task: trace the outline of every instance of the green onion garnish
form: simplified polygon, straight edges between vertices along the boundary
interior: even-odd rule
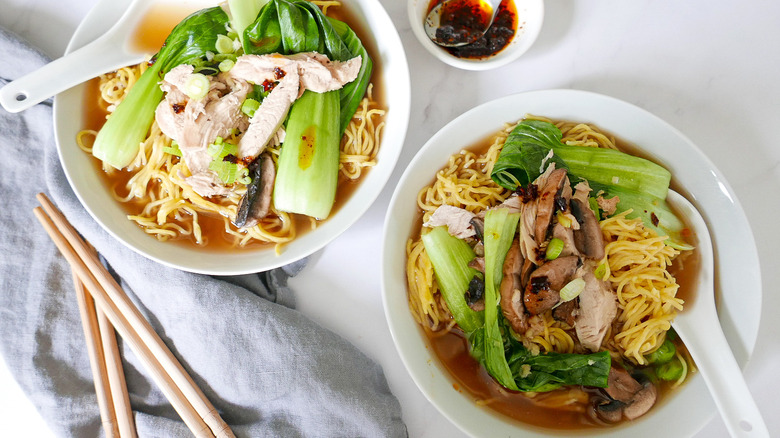
[[[549,241],[546,251],[546,260],[553,260],[557,258],[561,253],[564,247],[564,242],[560,239],[554,238]]]
[[[179,147],[177,142],[173,141],[170,146],[163,147],[163,152],[176,156],[181,157],[182,153]]]
[[[585,284],[585,280],[581,278],[576,278],[565,285],[559,292],[561,300],[564,302],[572,300],[578,296],[584,290]]]
[[[215,47],[218,53],[222,54],[233,53],[235,50],[234,44],[232,39],[224,35],[219,34],[217,37]]]
[[[249,117],[253,117],[255,113],[260,106],[260,102],[256,100],[251,98],[247,98],[242,104],[241,111]]]
[[[197,100],[204,98],[208,93],[210,86],[210,82],[207,76],[200,73],[193,73],[187,79],[184,86],[184,91],[186,95],[192,99]]]
[[[218,67],[221,72],[226,72],[231,70],[235,64],[235,62],[231,59],[225,59],[219,63]]]

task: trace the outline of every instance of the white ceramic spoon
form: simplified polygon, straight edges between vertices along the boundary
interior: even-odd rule
[[[714,270],[712,242],[705,222],[695,207],[686,199],[678,193],[670,191],[667,200],[683,216],[698,238],[697,248],[701,258],[699,274],[695,283],[698,288],[695,292],[695,297],[676,318],[672,325],[689,351],[699,371],[704,379],[730,433],[733,437],[769,437],[768,430],[745,382],[742,372],[735,359],[723,333],[716,311],[714,291]]]
[[[9,112],[14,113],[24,110],[89,79],[124,66],[141,62],[147,54],[137,52],[132,46],[131,36],[152,0],[133,0],[119,21],[104,34],[91,43],[60,58],[0,88],[0,105]]]

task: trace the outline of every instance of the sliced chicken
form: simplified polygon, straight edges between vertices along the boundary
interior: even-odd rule
[[[475,236],[476,232],[474,227],[470,221],[476,216],[468,210],[445,204],[438,207],[427,221],[422,225],[431,228],[438,226],[447,226],[450,235],[463,239],[470,237]]]
[[[356,78],[363,60],[359,56],[344,62],[330,61],[326,56],[312,52],[285,56],[277,54],[261,55],[246,55],[239,57],[229,73],[232,77],[271,89],[252,119],[248,129],[239,143],[239,158],[255,157],[261,153],[283,123],[293,102],[301,96],[305,90],[322,93],[339,89]]]
[[[515,238],[505,258],[503,266],[503,277],[500,286],[500,304],[503,314],[506,318],[515,332],[522,335],[528,328],[528,320],[523,303],[522,295],[521,274],[524,260],[520,250],[519,242]]]
[[[578,273],[585,280],[585,286],[579,296],[579,305],[580,309],[575,320],[574,327],[578,338],[583,347],[591,351],[598,351],[605,336],[617,313],[617,300],[616,295],[608,283],[596,278],[590,268],[583,266]]]
[[[213,158],[207,151],[207,147],[215,141],[217,137],[228,137],[235,127],[239,125],[245,117],[239,109],[251,88],[245,81],[234,81],[223,75],[207,76],[209,83],[209,91],[205,97],[197,100],[188,98],[184,92],[185,84],[194,72],[194,67],[185,64],[176,67],[167,73],[160,85],[162,90],[166,92],[165,99],[156,107],[155,118],[162,132],[169,137],[177,141],[184,160],[191,174],[186,180],[199,195],[206,196],[227,195],[230,190],[219,181],[215,173],[208,168]]]
[[[574,239],[574,229],[565,227],[559,223],[557,223],[553,226],[552,235],[553,238],[561,239],[564,245],[559,257],[575,255],[579,256],[580,254],[576,247]]]

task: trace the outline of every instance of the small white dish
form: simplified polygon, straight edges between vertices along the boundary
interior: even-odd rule
[[[447,64],[460,69],[478,71],[494,69],[516,60],[533,45],[541,29],[544,16],[544,5],[542,0],[514,0],[517,12],[518,28],[511,42],[502,50],[498,53],[489,57],[478,59],[460,58],[453,55],[444,48],[435,44],[428,38],[423,25],[430,6],[430,0],[407,0],[407,13],[413,33],[423,47],[436,58]]]
[[[210,255],[206,249],[158,241],[126,218],[126,213],[105,188],[102,176],[97,172],[93,157],[80,150],[75,141],[77,133],[85,127],[84,101],[85,85],[81,84],[55,96],[53,113],[55,134],[60,160],[70,184],[82,204],[99,224],[119,241],[140,254],[165,265],[191,272],[215,275],[234,275],[264,271],[288,264],[307,256],[322,248],[346,230],[364,214],[379,195],[392,173],[403,146],[409,119],[411,93],[408,64],[400,38],[391,20],[378,0],[354,0],[344,4],[361,29],[370,29],[374,32],[366,36],[366,47],[375,48],[373,53],[383,85],[387,110],[380,149],[377,158],[377,166],[370,170],[344,204],[316,229],[306,233],[285,245],[280,255],[276,254],[272,246],[267,249],[254,249],[220,252],[218,256]],[[111,27],[128,7],[130,0],[101,0],[87,16],[76,31],[66,51],[68,53],[92,41]],[[219,4],[218,0],[149,0],[154,3],[191,8],[192,11]]]
[[[575,432],[543,429],[508,419],[483,406],[478,406],[470,395],[453,388],[454,380],[441,365],[409,310],[405,272],[407,239],[418,216],[417,197],[420,190],[434,179],[435,172],[445,165],[449,156],[495,134],[507,123],[513,123],[528,114],[591,123],[641,150],[644,156],[663,165],[672,172],[672,185],[691,199],[707,222],[715,249],[715,286],[720,323],[739,364],[743,367],[752,353],[758,333],[762,296],[758,254],[748,221],[733,191],[721,173],[697,146],[669,124],[640,108],[613,98],[588,92],[571,90],[545,90],[512,95],[489,102],[468,111],[445,126],[422,147],[405,170],[397,186],[388,208],[383,237],[381,282],[385,312],[393,339],[400,356],[412,378],[429,401],[450,421],[472,437],[513,436],[538,437]],[[609,436],[656,437],[660,430],[673,431],[674,436],[692,436],[704,426],[717,412],[703,379],[696,373],[678,392],[665,399],[646,416],[613,428],[576,431],[577,436]]]

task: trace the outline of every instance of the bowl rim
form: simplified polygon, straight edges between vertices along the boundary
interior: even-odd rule
[[[411,108],[411,88],[409,67],[399,34],[387,12],[377,0],[357,0],[346,5],[355,18],[368,29],[367,22],[383,30],[381,39],[376,33],[369,35],[376,50],[375,61],[380,64],[385,89],[392,77],[393,93],[384,93],[388,111],[384,120],[386,124],[382,134],[382,143],[377,156],[377,165],[364,176],[355,190],[343,204],[314,230],[309,231],[286,244],[280,255],[275,255],[273,244],[259,249],[219,252],[220,257],[207,257],[209,249],[158,241],[125,218],[120,206],[111,199],[116,208],[102,206],[107,200],[105,196],[100,197],[82,174],[81,169],[88,168],[92,158],[78,149],[73,140],[83,124],[83,113],[73,107],[81,108],[84,83],[55,96],[53,108],[54,133],[60,162],[70,185],[82,205],[103,229],[127,247],[149,259],[170,267],[194,273],[214,275],[236,275],[260,272],[279,267],[304,258],[321,249],[351,227],[376,201],[390,179],[404,146]],[[77,28],[66,49],[69,53],[98,37],[119,19],[130,4],[129,0],[101,0],[92,9]],[[203,0],[149,0],[150,4],[160,3],[213,5],[215,1]],[[73,147],[85,157],[79,157]]]
[[[451,422],[468,434],[479,437],[488,422],[493,436],[510,435],[535,436],[574,432],[545,429],[511,420],[486,408],[476,406],[470,395],[453,388],[455,381],[432,352],[422,329],[412,317],[408,307],[405,274],[405,243],[414,226],[403,221],[417,215],[416,196],[420,189],[432,180],[431,167],[438,169],[445,164],[448,156],[500,130],[502,122],[511,123],[530,113],[556,118],[571,117],[575,120],[594,123],[634,145],[646,144],[623,134],[628,130],[636,131],[636,138],[655,138],[664,141],[661,157],[655,143],[640,149],[651,159],[659,163],[670,152],[683,162],[669,166],[672,173],[705,217],[718,217],[719,221],[707,221],[715,248],[720,321],[739,364],[744,369],[756,343],[761,312],[761,282],[758,255],[750,225],[733,191],[721,173],[696,145],[671,125],[645,110],[619,99],[580,90],[556,89],[525,92],[499,98],[471,109],[453,120],[430,138],[410,162],[398,183],[388,206],[383,233],[381,282],[384,310],[393,341],[407,371],[426,398]],[[686,437],[695,434],[715,415],[716,410],[701,376],[696,374],[672,397],[668,397],[655,407],[653,414],[615,428],[577,431],[578,435],[620,436],[628,431],[638,437],[655,435],[665,420],[673,419],[677,431]],[[746,276],[733,274],[726,268],[736,262],[750,270],[750,286],[741,287]],[[612,118],[626,123],[625,127],[606,125],[603,113],[611,113]],[[685,176],[674,171],[689,164],[692,159],[699,165]],[[480,118],[491,126],[479,127]],[[723,211],[730,211],[727,219],[721,219]],[[739,296],[724,291],[742,291]],[[679,416],[681,409],[687,413],[684,419]],[[498,121],[495,114],[504,111]],[[730,236],[730,229],[740,236]],[[591,115],[582,117],[586,109]],[[743,295],[748,288],[750,296]]]
[[[517,33],[509,45],[497,54],[483,59],[472,59],[455,57],[441,47],[432,42],[427,36],[422,25],[427,4],[426,0],[407,0],[407,16],[413,33],[420,44],[437,59],[453,67],[466,70],[477,71],[491,70],[508,64],[518,59],[534,44],[541,30],[544,19],[544,0],[514,0],[518,10],[518,18],[525,17],[521,35]],[[521,14],[520,8],[525,7],[525,13]]]

